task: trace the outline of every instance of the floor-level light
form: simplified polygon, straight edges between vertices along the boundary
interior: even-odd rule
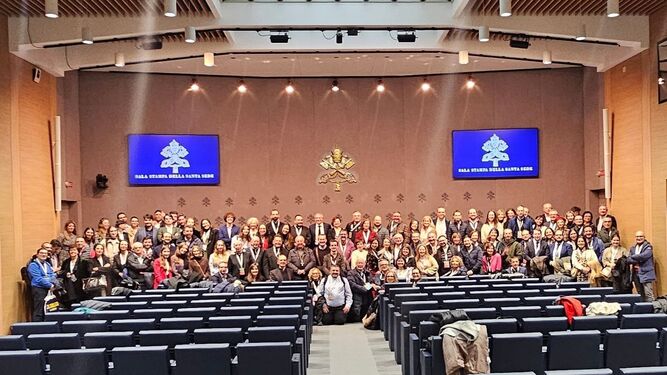
[[[458,55],[459,59],[459,64],[464,65],[468,64],[469,62],[469,55],[468,51],[464,50],[460,51],[459,51]]]
[[[577,34],[574,39],[578,41],[582,41],[586,40],[587,37],[586,26],[585,24],[581,24],[579,27]]]
[[[431,89],[431,85],[430,84],[427,80],[425,77],[421,85],[421,89],[423,92],[427,92]]]
[[[512,7],[511,0],[499,0],[499,13],[501,17],[508,17],[512,15]]]
[[[188,90],[189,91],[196,92],[200,90],[200,87],[197,80],[193,78],[191,82],[191,84]]]
[[[59,18],[58,0],[45,0],[45,16],[48,18]]]
[[[620,15],[619,4],[619,0],[607,0],[607,17],[612,18],[618,17]]]
[[[472,76],[468,76],[468,79],[466,80],[466,84],[465,84],[467,89],[472,89],[476,86],[476,82],[474,78]]]
[[[177,15],[177,0],[164,0],[164,16],[169,17],[176,17]]]
[[[243,94],[243,93],[247,92],[247,87],[242,79],[241,81],[240,79],[237,89],[239,93]]]
[[[543,52],[543,57],[542,61],[544,65],[547,65],[552,64],[552,53],[550,50],[546,50],[544,51]]]
[[[338,80],[334,80],[332,83],[331,90],[334,92],[338,92],[340,89],[338,84]]]
[[[196,41],[196,30],[194,27],[190,26],[189,26],[185,28],[185,42],[188,43],[195,43]]]
[[[480,42],[487,42],[490,40],[490,36],[489,27],[487,26],[481,26],[478,31],[478,38]]]
[[[116,52],[114,58],[114,65],[117,67],[124,67],[125,65],[125,58],[123,53],[119,52]]]
[[[380,79],[377,84],[376,89],[377,92],[381,93],[385,91],[385,87],[383,82],[384,81]]]
[[[288,81],[288,82],[285,88],[285,92],[288,94],[290,94],[294,93],[295,89],[291,81]]]

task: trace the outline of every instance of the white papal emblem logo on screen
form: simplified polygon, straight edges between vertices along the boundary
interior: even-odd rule
[[[187,149],[181,145],[174,139],[166,146],[162,150],[160,154],[166,159],[161,162],[160,168],[172,168],[172,173],[177,174],[179,173],[179,168],[189,168],[190,164],[188,160],[184,159],[189,153]]]
[[[482,162],[492,162],[494,167],[498,167],[500,161],[509,161],[510,159],[508,154],[503,152],[509,148],[508,144],[500,138],[494,133],[484,144],[481,149],[488,152],[482,156]]]

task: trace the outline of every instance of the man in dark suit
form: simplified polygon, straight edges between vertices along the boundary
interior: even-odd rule
[[[143,245],[136,241],[132,246],[132,250],[127,259],[127,272],[129,277],[139,285],[142,290],[146,289],[147,284],[147,276],[149,277],[153,270],[150,257],[144,251]]]
[[[314,252],[317,267],[322,271],[323,270],[324,260],[325,256],[329,254],[330,250],[327,238],[325,234],[320,234],[317,239],[316,245],[313,249],[313,254]]]
[[[396,211],[392,214],[392,218],[391,222],[387,225],[387,230],[389,231],[389,235],[392,239],[396,233],[404,233],[406,228],[406,224],[402,222],[401,217],[401,213],[397,211]]]
[[[450,237],[449,232],[450,221],[446,217],[446,209],[443,207],[438,207],[436,211],[436,215],[433,219],[434,227],[435,225],[437,237],[441,236]]]
[[[266,250],[263,259],[262,271],[264,276],[267,280],[270,279],[270,275],[271,271],[279,267],[278,260],[280,255],[288,256],[288,250],[283,247],[283,238],[279,235],[273,236],[272,247]]]
[[[280,229],[283,224],[280,220],[279,210],[275,209],[272,209],[270,215],[270,221],[266,224],[268,237],[272,241],[275,236],[280,233]]]
[[[251,236],[250,247],[248,251],[251,260],[251,264],[256,263],[259,268],[261,274],[262,268],[264,264],[266,255],[264,251],[260,248],[260,240],[258,236]]]
[[[462,240],[466,235],[468,231],[467,223],[462,221],[462,213],[456,209],[453,214],[453,219],[450,223],[449,230],[450,240],[453,233],[459,233]]]
[[[548,256],[549,252],[549,247],[546,241],[542,241],[542,233],[540,229],[534,229],[532,239],[528,241],[527,248],[527,255],[531,258],[538,256]]]
[[[311,243],[310,230],[303,225],[304,220],[302,215],[296,214],[294,220],[294,226],[292,226],[291,231],[292,236],[296,239],[296,237],[301,236],[303,237],[305,242],[304,245],[309,247]]]
[[[570,244],[564,241],[563,230],[557,230],[554,235],[555,242],[550,245],[548,258],[549,264],[555,273],[563,273],[561,258],[571,257],[573,249]]]
[[[144,227],[138,229],[135,238],[135,242],[143,242],[143,238],[149,237],[153,240],[152,244],[157,244],[157,240],[158,236],[157,235],[158,229],[153,226],[153,220],[151,214],[145,214],[143,220],[144,218]]]
[[[470,208],[468,212],[469,219],[465,222],[466,226],[466,233],[469,237],[472,233],[473,232],[479,232],[477,233],[481,235],[481,228],[482,224],[480,222],[477,210],[474,208]]]
[[[596,221],[596,225],[597,231],[601,230],[603,226],[603,222],[605,218],[610,218],[611,220],[611,227],[614,228],[618,228],[617,223],[617,222],[614,216],[608,214],[608,209],[606,205],[603,205],[599,206],[598,211],[599,216]]]
[[[251,255],[243,250],[243,244],[239,239],[233,243],[234,251],[235,253],[229,256],[229,273],[233,276],[239,279],[244,279],[248,273],[250,266],[252,262]]]
[[[322,213],[314,213],[314,224],[310,225],[309,228],[310,236],[312,241],[310,245],[311,247],[315,247],[318,241],[318,237],[321,233],[328,237],[326,237],[327,243],[329,239],[328,235],[331,229],[331,225],[324,222],[324,217]]]
[[[365,315],[372,299],[371,292],[372,287],[370,274],[368,272],[365,268],[365,260],[360,258],[352,270],[348,271],[347,276],[353,296],[353,300],[352,307],[348,316],[348,321],[357,322]]]
[[[269,279],[272,281],[288,281],[294,279],[294,273],[292,269],[287,266],[287,257],[281,253],[278,258],[278,268],[271,270]]]
[[[526,267],[520,266],[520,261],[518,257],[512,257],[510,261],[510,267],[509,267],[503,271],[504,274],[515,275],[520,274],[524,276],[527,276],[527,271]]]
[[[514,236],[517,237],[519,236],[521,231],[525,229],[531,231],[534,223],[530,217],[525,214],[524,206],[518,206],[516,210],[517,216],[509,221],[507,228],[511,229]]]
[[[172,234],[168,232],[164,232],[161,238],[162,242],[157,244],[153,246],[153,250],[152,259],[159,259],[162,248],[166,246],[170,249],[170,254],[172,255],[176,252],[176,247],[172,240]]]

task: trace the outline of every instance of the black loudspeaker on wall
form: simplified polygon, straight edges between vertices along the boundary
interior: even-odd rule
[[[107,189],[108,187],[108,179],[106,175],[98,174],[97,173],[96,180],[96,185],[97,189]]]

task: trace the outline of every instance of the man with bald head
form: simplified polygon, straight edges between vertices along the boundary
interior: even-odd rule
[[[313,251],[305,245],[306,241],[303,236],[297,236],[295,239],[294,248],[289,252],[288,261],[288,266],[294,273],[294,278],[303,280],[307,279],[308,272],[314,267],[316,266],[316,260]]]
[[[632,266],[633,283],[645,302],[652,302],[654,298],[653,291],[653,283],[656,279],[654,264],[652,245],[645,239],[645,235],[643,231],[637,231],[635,234],[635,244],[629,250],[629,254],[628,261]]]
[[[388,229],[382,226],[382,217],[378,215],[377,215],[373,218],[371,230],[376,233],[379,241],[381,247],[385,238],[389,238],[390,235]]]

